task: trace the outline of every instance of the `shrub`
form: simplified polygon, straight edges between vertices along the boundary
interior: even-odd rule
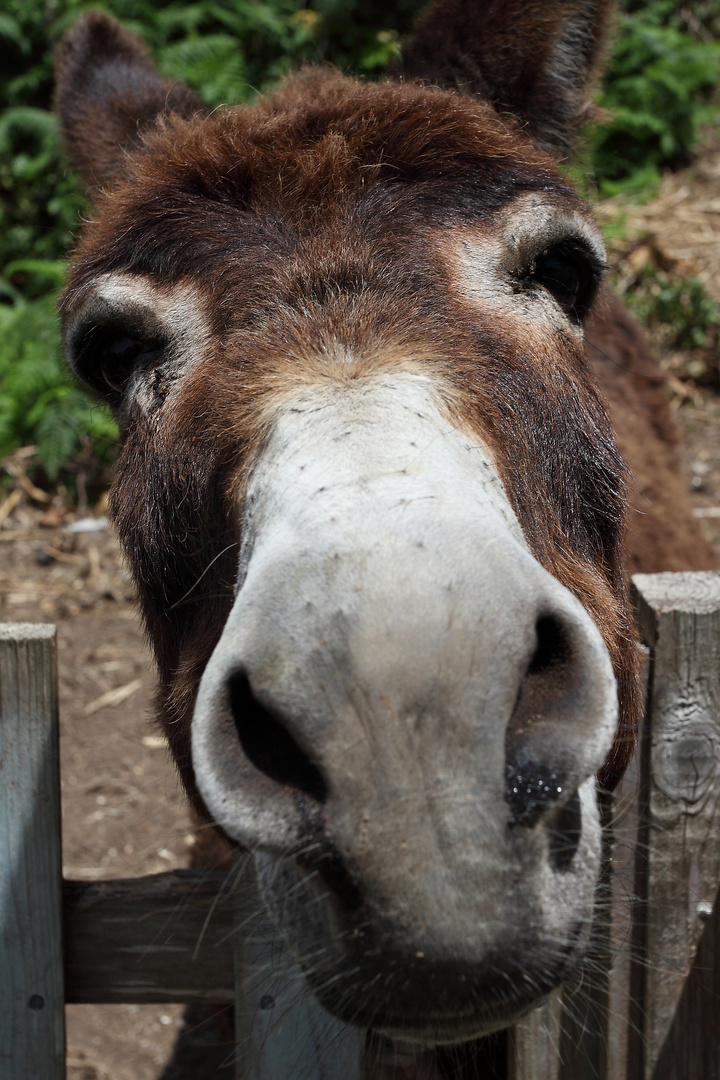
[[[663,351],[669,350],[672,355],[665,359],[673,372],[682,379],[689,379],[716,389],[720,388],[720,305],[710,296],[702,283],[694,278],[673,279],[653,265],[645,267],[629,289],[624,294],[624,300],[651,332],[651,336]]]
[[[34,444],[50,482],[57,480],[62,467],[68,465],[71,472],[71,459],[77,454],[84,442],[92,448],[98,468],[111,457],[116,438],[115,425],[106,410],[92,403],[84,392],[70,380],[61,355],[54,292],[49,292],[32,301],[19,297],[15,304],[0,304],[0,454],[0,460],[21,446]],[[52,271],[56,272],[57,264],[51,263]]]
[[[188,3],[177,0],[6,0],[0,13],[0,212],[0,377],[4,389],[0,406],[0,457],[29,439],[37,444],[49,478],[58,477],[69,459],[88,443],[106,461],[115,431],[108,414],[72,385],[62,366],[53,302],[77,217],[84,205],[79,185],[64,163],[52,110],[52,44],[84,9],[102,6],[147,39],[164,73],[190,84],[207,105],[250,99],[303,60],[330,60],[343,68],[372,75],[383,72],[424,0],[307,0],[231,0]],[[622,12],[599,102],[614,115],[590,136],[586,165],[602,194],[622,185],[646,190],[664,164],[681,161],[692,150],[700,125],[714,112],[707,99],[720,67],[720,0],[699,0],[690,14],[674,0],[621,0]]]
[[[694,15],[673,0],[653,0],[643,3],[625,0],[618,15],[618,26],[597,104],[609,111],[610,119],[593,130],[589,139],[589,167],[601,195],[613,195],[621,188],[642,192],[658,181],[660,167],[686,164],[699,136],[702,125],[717,117],[720,111],[711,99],[720,71],[720,43],[715,36],[720,28],[720,0],[698,4]]]

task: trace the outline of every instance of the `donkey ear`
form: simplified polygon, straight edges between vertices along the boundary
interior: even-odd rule
[[[98,11],[89,11],[61,39],[56,51],[56,106],[67,151],[73,164],[90,190],[100,188],[122,175],[126,151],[138,143],[144,130],[153,124],[160,114],[175,112],[188,116],[203,109],[190,90],[181,85],[162,78],[152,62],[145,46],[110,17]]]
[[[512,114],[519,119],[537,145],[557,156],[566,157],[572,147],[577,128],[591,115],[589,101],[615,5],[613,0],[433,0],[421,15],[402,52],[401,69],[406,78],[417,78],[481,97],[491,103],[499,112]]]

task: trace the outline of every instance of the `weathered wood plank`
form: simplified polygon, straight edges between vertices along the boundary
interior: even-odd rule
[[[611,933],[610,866],[611,844],[610,824],[611,804],[606,795],[598,800],[604,838],[601,876],[596,893],[596,908],[588,950],[577,975],[569,980],[562,990],[563,1019],[561,1028],[559,1080],[620,1080],[608,1072],[608,1023],[610,952]]]
[[[234,1000],[233,938],[233,901],[229,893],[230,876],[224,871],[184,871],[180,870],[139,878],[89,883],[70,881],[64,884],[65,974],[66,1000],[71,1003],[230,1002]]]
[[[607,1052],[608,1048],[607,1031],[607,980],[609,966],[607,912],[603,911],[597,930],[597,936],[582,966],[578,982],[571,981],[563,988],[562,999],[563,1011],[559,1055],[558,1080],[617,1080],[608,1071]]]
[[[0,624],[0,1075],[17,1080],[60,1080],[65,1076],[64,1055],[65,1041],[62,958],[60,806],[55,628],[47,625]]]
[[[644,751],[636,758],[644,779],[629,778],[626,787],[640,787],[639,812],[632,793],[625,796],[626,818],[616,812],[616,830],[625,836],[625,854],[616,851],[612,931],[614,952],[620,955],[610,973],[607,1077],[620,1080],[702,1080],[720,1073],[720,1026],[715,1022],[720,981],[720,935],[715,908],[720,878],[720,656],[720,574],[672,575],[636,578],[640,619],[646,641],[654,648],[650,697],[652,717]],[[335,1076],[360,1077],[362,1033],[340,1025],[315,1004],[258,905],[225,874],[182,871],[138,880],[65,884],[66,983],[68,1000],[105,1002],[232,1001],[240,990],[238,1073],[246,1080]],[[18,1080],[63,1076],[62,965],[59,956],[59,826],[47,806],[58,805],[56,732],[48,736],[48,717],[56,724],[53,629],[48,627],[0,628],[0,901],[2,914],[0,1071]],[[567,1025],[558,998],[517,1026],[510,1040],[509,1080],[554,1080],[569,1076]],[[632,847],[636,823],[640,830],[633,887],[628,884],[627,853]],[[55,929],[42,937],[51,926],[52,889],[40,888],[34,871],[55,881]],[[22,990],[27,972],[44,980],[45,993]],[[632,935],[624,916],[629,900],[637,904]],[[628,949],[637,954],[627,986]],[[622,1015],[633,994],[638,1000],[637,1011]],[[21,768],[30,768],[28,782],[18,782]],[[237,902],[244,908],[239,923],[233,909]]]
[[[643,953],[637,960],[644,965],[642,1013],[642,1055],[640,1076],[645,1080],[661,1075],[693,1080],[661,1058],[705,924],[707,912],[712,910],[720,881],[720,656],[720,573],[638,575],[635,579],[640,623],[645,640],[653,649],[650,701],[647,800],[641,811],[646,815],[647,854],[646,889]],[[698,999],[692,1027],[685,1032],[685,1040],[701,1043],[708,1037],[707,1016],[717,1011],[717,1001],[703,1003]]]
[[[608,1031],[607,1070],[608,1080],[625,1080],[627,1071],[631,1003],[631,980],[633,940],[632,914],[634,909],[636,844],[638,839],[639,757],[636,753],[624,778],[613,797],[611,880],[610,968],[608,975]]]
[[[673,1022],[661,1048],[653,1075],[653,1080],[718,1080],[720,1076],[720,1026],[718,1022],[720,995],[720,919],[718,915],[719,893],[714,911],[704,918],[705,927],[696,952],[692,968],[683,988]]]
[[[235,866],[236,880],[233,887],[236,898],[237,930],[235,938],[236,974],[235,1018],[237,1051],[236,1076],[241,1080],[362,1080],[362,1053],[366,1032],[336,1020],[320,1006],[308,989],[301,973],[265,914],[257,894],[251,857],[240,857]]]
[[[580,970],[574,978],[510,1030],[507,1080],[625,1080],[626,1073],[630,956],[630,920],[629,899],[632,892],[637,821],[637,768],[633,765],[611,804],[608,797],[600,803],[607,842],[603,874],[598,891],[596,916],[588,954]],[[611,844],[610,812],[616,821]]]
[[[641,645],[641,681],[644,705],[639,744],[626,772],[612,797],[612,849],[610,859],[610,968],[608,974],[607,1057],[607,1080],[626,1080],[633,1023],[633,969],[632,958],[635,947],[633,916],[638,888],[637,871],[637,850],[639,845],[645,847],[639,810],[643,795],[642,782],[643,736],[648,705],[650,666],[650,649]]]
[[[542,1005],[510,1029],[508,1043],[508,1080],[559,1080],[562,1012],[562,990],[553,992]]]

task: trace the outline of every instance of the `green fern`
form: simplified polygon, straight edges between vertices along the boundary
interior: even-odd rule
[[[29,40],[23,33],[22,28],[17,20],[13,16],[4,13],[0,13],[0,39],[8,42],[17,47],[20,52],[25,55],[29,52],[30,46]]]
[[[212,105],[219,101],[232,102],[244,96],[246,69],[243,53],[236,39],[226,34],[213,34],[200,37],[185,37],[179,41],[166,46],[159,52],[159,61],[164,70],[173,72],[175,76],[195,89],[207,104]]]
[[[21,299],[12,305],[0,303],[0,460],[20,446],[33,444],[50,480],[55,482],[64,467],[79,451],[85,438],[92,442],[98,465],[110,460],[117,437],[116,427],[107,410],[92,403],[84,392],[72,382],[62,357],[54,292],[31,301]],[[55,266],[53,277],[62,276],[62,267]],[[50,267],[43,265],[44,272],[50,275]]]
[[[622,188],[640,191],[658,177],[662,166],[684,163],[697,142],[702,126],[720,115],[720,109],[711,99],[720,71],[720,43],[706,30],[707,40],[697,40],[689,30],[673,0],[659,0],[639,6],[632,0],[625,0],[626,11],[621,11],[599,102],[612,115],[608,122],[594,129],[590,137],[590,164],[601,194],[612,195]],[[715,17],[720,19],[720,2],[713,0],[705,12],[711,26]]]

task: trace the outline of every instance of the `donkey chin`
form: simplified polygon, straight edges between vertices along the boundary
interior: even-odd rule
[[[451,424],[423,379],[405,375],[401,395],[394,380],[382,379],[339,393],[315,388],[298,394],[280,410],[248,482],[242,521],[243,543],[235,604],[201,682],[193,724],[193,766],[207,808],[229,837],[254,853],[261,899],[321,1004],[341,1018],[406,1040],[439,1043],[466,1040],[513,1022],[568,974],[586,950],[601,860],[601,832],[594,776],[611,747],[617,721],[617,695],[610,659],[597,627],[580,604],[529,552],[486,445]]]

